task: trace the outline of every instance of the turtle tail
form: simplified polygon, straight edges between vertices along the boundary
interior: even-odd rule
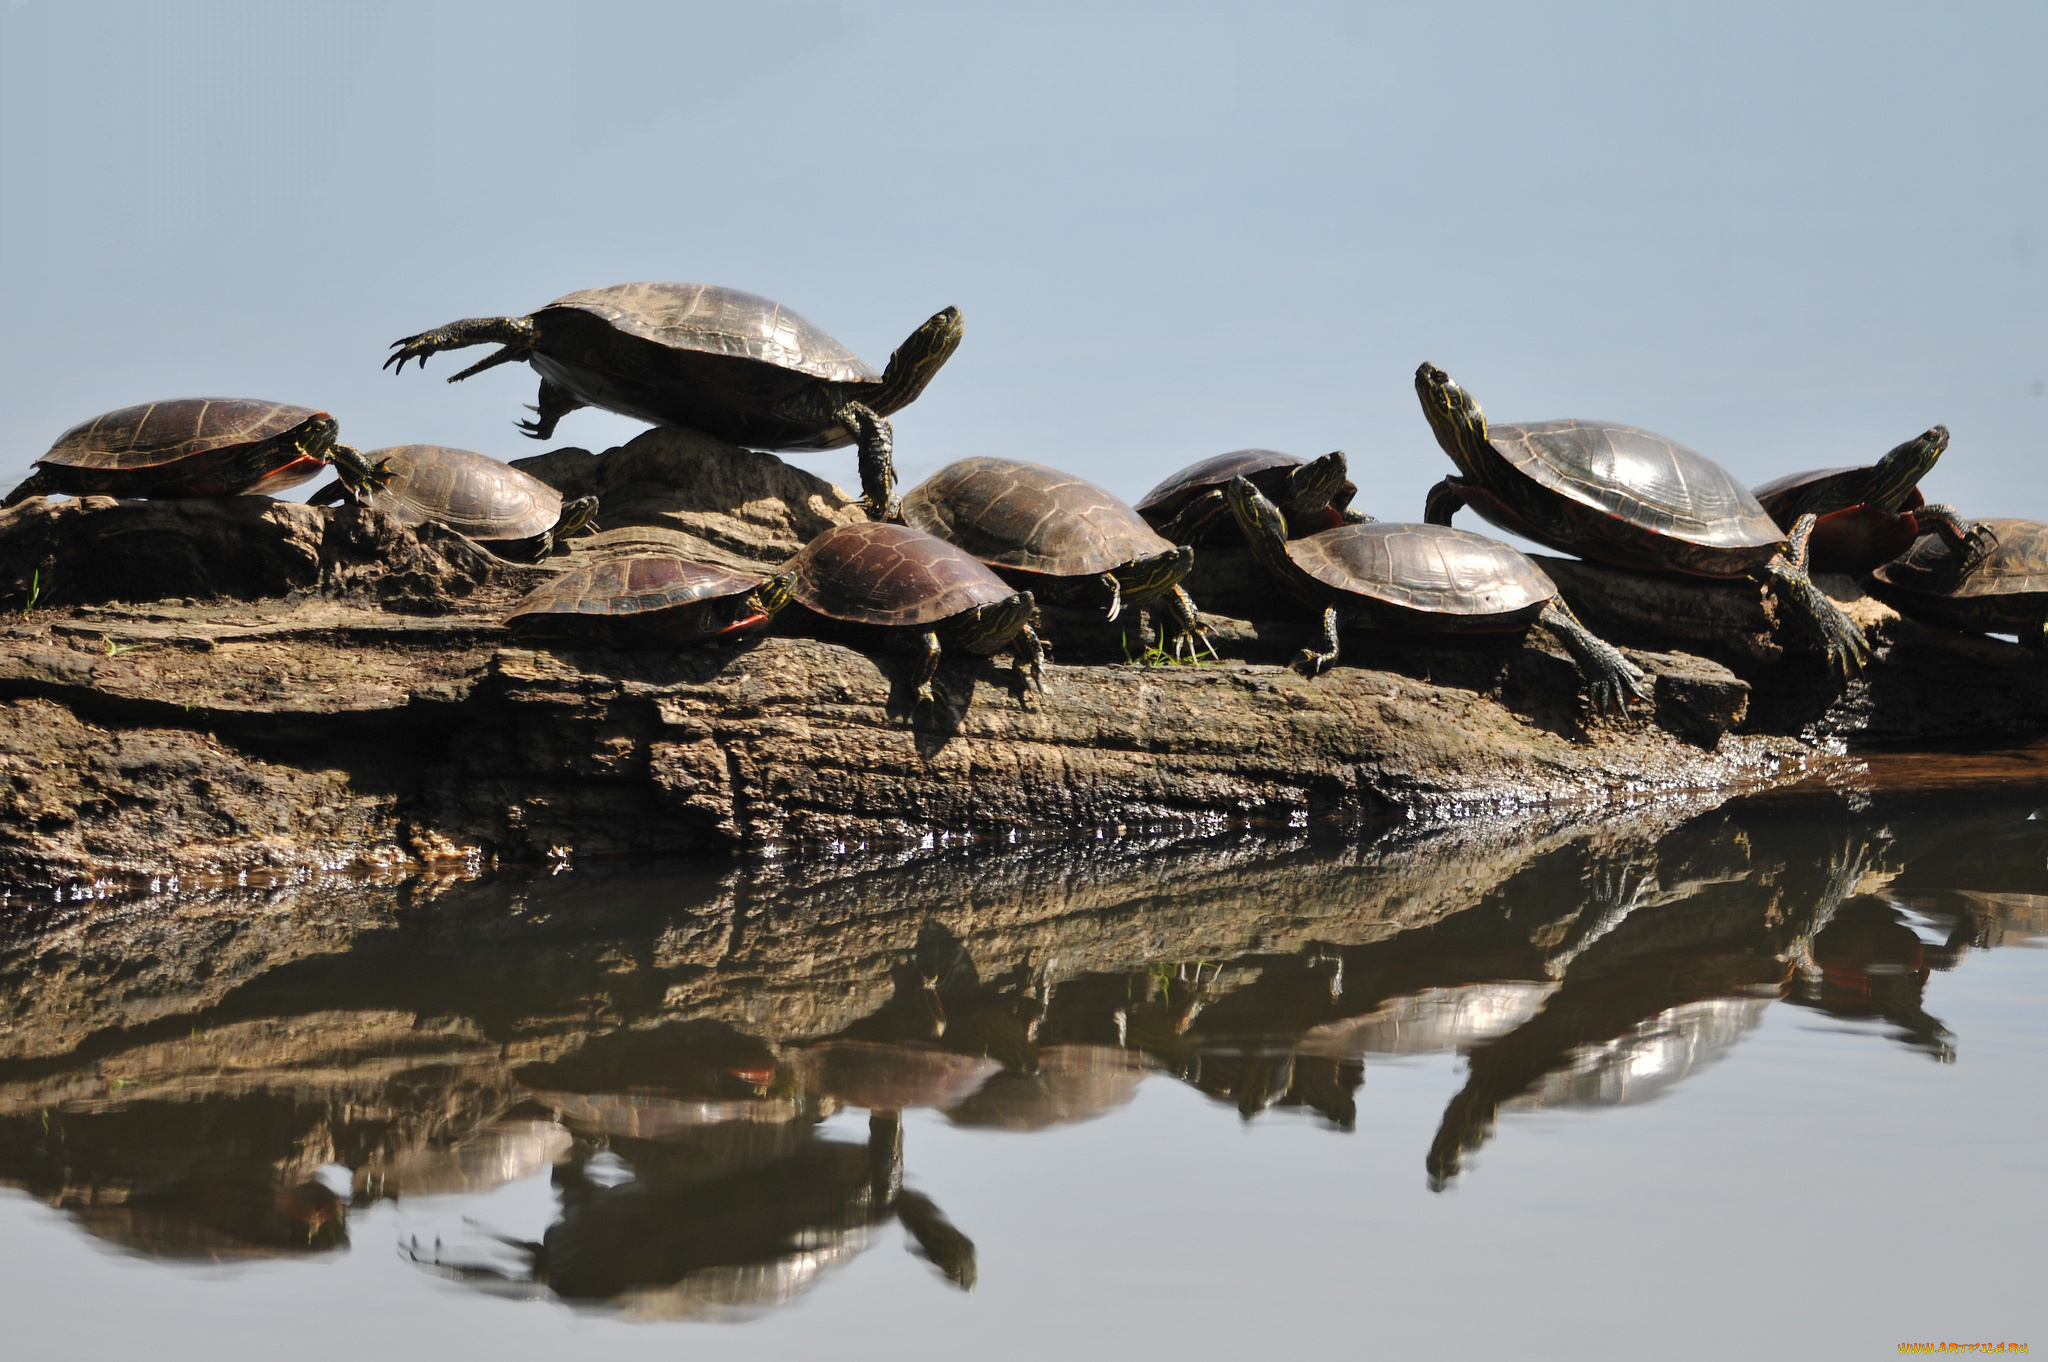
[[[29,477],[19,484],[0,501],[0,508],[14,506],[27,499],[60,491],[47,469],[38,467]]]

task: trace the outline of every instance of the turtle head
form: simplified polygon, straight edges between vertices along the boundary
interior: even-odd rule
[[[881,391],[866,403],[881,415],[887,415],[907,405],[918,397],[932,378],[957,349],[964,335],[964,321],[958,308],[948,307],[931,317],[907,338],[890,357],[883,376]]]
[[[348,491],[359,499],[388,485],[394,476],[388,458],[381,459],[374,465],[369,464],[357,448],[332,442],[324,453],[326,459],[336,471],[337,478]]]
[[[553,537],[558,540],[597,530],[596,518],[601,500],[593,494],[564,502],[559,520],[552,530]]]
[[[1177,586],[1192,568],[1195,552],[1191,545],[1175,545],[1170,549],[1133,562],[1116,570],[1121,602],[1133,605],[1141,605],[1164,596]]]
[[[792,598],[795,575],[794,571],[785,571],[768,579],[746,597],[744,607],[747,611],[771,618],[787,606]]]
[[[997,652],[1017,636],[1032,619],[1036,607],[1032,592],[1023,591],[1002,600],[978,607],[960,617],[953,631],[953,641],[966,650],[984,656]]]
[[[1311,462],[1296,466],[1289,471],[1286,480],[1283,499],[1291,510],[1301,511],[1318,509],[1332,505],[1343,491],[1348,480],[1348,464],[1343,451],[1334,451]]]
[[[1288,528],[1283,512],[1246,478],[1240,476],[1232,479],[1225,491],[1226,499],[1242,534],[1254,555],[1270,568],[1276,557],[1284,557]]]
[[[1920,480],[1931,470],[1949,444],[1950,434],[1945,426],[1937,425],[1886,453],[1870,471],[1870,478],[1862,497],[1863,504],[1885,511],[1898,511]]]
[[[1425,361],[1415,373],[1415,386],[1425,414],[1441,446],[1467,476],[1475,476],[1480,451],[1488,446],[1488,425],[1480,405],[1444,371]]]

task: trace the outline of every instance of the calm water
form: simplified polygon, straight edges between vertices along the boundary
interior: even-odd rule
[[[2048,794],[2024,774],[1989,793],[1780,795],[1710,810],[1665,805],[1603,820],[1153,847],[1126,843],[951,854],[902,864],[594,868],[522,883],[229,894],[166,911],[17,902],[0,957],[0,1275],[12,1355],[388,1357],[693,1356],[1241,1356],[1424,1349],[1451,1356],[1894,1356],[1899,1341],[2048,1341],[2042,1288],[2048,1082]]]

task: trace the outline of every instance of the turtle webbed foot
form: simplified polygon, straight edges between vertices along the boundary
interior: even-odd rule
[[[1646,687],[1647,675],[1616,648],[1587,629],[1559,597],[1538,618],[1562,642],[1583,674],[1595,713],[1627,716],[1630,699],[1647,704],[1651,697]]]
[[[1998,534],[1986,523],[1966,520],[1952,507],[1944,504],[1922,506],[1915,514],[1922,525],[1928,527],[1944,541],[1954,558],[1953,577],[1960,578],[1975,569],[1999,544]]]

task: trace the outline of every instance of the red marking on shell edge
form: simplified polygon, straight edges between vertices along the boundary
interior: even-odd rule
[[[764,613],[756,613],[736,621],[713,634],[714,638],[723,637],[763,626],[769,622],[770,616]]]

